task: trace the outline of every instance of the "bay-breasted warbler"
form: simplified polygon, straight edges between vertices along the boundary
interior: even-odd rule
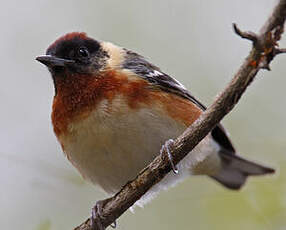
[[[52,121],[55,133],[68,159],[78,170],[84,178],[101,187],[109,194],[113,194],[117,192],[129,181],[135,178],[140,171],[155,158],[163,144],[168,140],[178,136],[199,117],[206,107],[191,95],[189,91],[180,83],[136,53],[108,42],[101,42],[88,37],[85,33],[74,32],[65,35],[54,42],[47,50],[46,55],[37,57],[37,60],[46,65],[51,73],[55,88],[55,94],[52,109]],[[223,128],[219,123],[177,166],[178,174],[169,173],[164,179],[153,187],[137,204],[142,205],[162,189],[166,188],[191,175],[206,175],[230,189],[239,189],[249,175],[260,175],[274,172],[274,170],[246,160],[237,155],[234,148]]]

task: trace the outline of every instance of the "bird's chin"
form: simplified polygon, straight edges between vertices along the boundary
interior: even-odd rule
[[[57,78],[62,77],[65,75],[66,69],[65,67],[59,66],[55,66],[53,67],[49,67],[48,69],[51,74],[53,79]]]
[[[64,79],[66,78],[67,74],[65,68],[59,67],[55,67],[57,68],[49,68],[54,85],[55,91],[55,95],[57,95],[58,89],[60,84],[65,81]]]
[[[64,72],[66,68],[61,66],[55,66],[52,70],[55,74],[59,74]]]

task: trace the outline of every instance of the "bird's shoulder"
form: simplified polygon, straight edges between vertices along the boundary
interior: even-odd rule
[[[174,78],[165,73],[158,67],[148,61],[142,56],[130,50],[124,49],[126,53],[124,60],[122,64],[122,68],[130,70],[139,76],[162,89],[162,90],[174,93],[180,95],[180,96],[190,100],[203,110],[207,108],[195,98],[190,93],[185,87],[185,86],[178,81]]]

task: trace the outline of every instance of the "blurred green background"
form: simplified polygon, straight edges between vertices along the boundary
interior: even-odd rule
[[[0,40],[1,51],[0,116],[0,229],[43,230],[71,229],[87,218],[95,201],[106,196],[98,188],[84,182],[78,173],[65,158],[53,133],[50,119],[51,105],[54,92],[52,81],[46,68],[34,60],[37,55],[44,54],[49,44],[64,33],[74,31],[85,31],[92,37],[102,40],[108,40],[142,54],[165,71],[179,80],[196,96],[208,106],[218,92],[222,90],[238,68],[252,46],[249,42],[241,39],[233,33],[231,24],[236,21],[241,29],[257,31],[271,11],[277,1],[263,0],[220,0],[216,1],[198,0],[184,0],[174,1],[168,0],[146,1],[92,0],[81,1],[71,0],[28,0],[24,1],[2,1],[0,12],[1,35]],[[230,134],[237,149],[243,156],[276,168],[277,172],[274,176],[251,178],[241,192],[228,191],[206,177],[193,177],[162,194],[143,209],[137,208],[135,214],[127,211],[118,221],[118,229],[157,229],[236,230],[244,229],[259,230],[274,229],[281,230],[286,228],[286,182],[285,169],[286,132],[285,67],[286,57],[281,55],[274,60],[271,72],[261,71],[253,84],[244,95],[235,109],[222,121]],[[286,47],[285,39],[280,43]]]

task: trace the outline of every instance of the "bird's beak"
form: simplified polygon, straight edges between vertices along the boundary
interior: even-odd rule
[[[68,65],[68,64],[72,64],[76,61],[65,59],[59,58],[49,55],[45,55],[41,56],[35,57],[37,58],[35,59],[48,67],[64,67]]]

